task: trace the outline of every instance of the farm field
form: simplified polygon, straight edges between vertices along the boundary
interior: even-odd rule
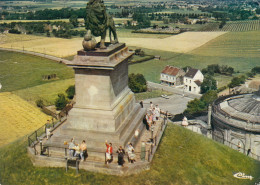
[[[0,146],[11,142],[37,129],[47,122],[46,121],[51,118],[40,111],[40,110],[26,101],[15,95],[11,93],[7,92],[3,93],[0,93],[0,105],[1,109],[0,114]]]
[[[0,82],[2,86],[1,92],[18,90],[31,87],[42,84],[48,83],[57,80],[69,79],[74,77],[74,73],[72,69],[67,67],[66,65],[57,63],[50,60],[39,57],[28,55],[21,53],[10,52],[4,51],[0,51]],[[52,80],[42,80],[42,75],[50,75],[52,74],[56,74],[58,79]]]
[[[180,67],[190,66],[196,68],[201,69],[211,64],[228,65],[234,68],[237,73],[237,71],[241,72],[234,75],[239,75],[243,73],[249,72],[252,68],[259,65],[259,61],[260,57],[259,52],[260,45],[260,40],[259,32],[253,31],[255,32],[230,32],[220,36],[210,41],[204,45],[190,52],[186,53],[176,53],[164,51],[144,49],[147,55],[148,54],[158,55],[161,56],[161,60],[152,60],[142,63],[135,64],[129,66],[130,73],[140,73],[144,74],[145,78],[150,81],[159,82],[160,73],[166,65],[170,65]],[[216,78],[219,82],[219,87],[228,83],[229,77],[221,75]]]
[[[45,107],[47,105],[51,105],[55,104],[55,101],[59,93],[63,93],[66,95],[65,91],[70,85],[74,85],[75,83],[74,77],[73,79],[69,79],[56,81],[40,85],[35,86],[30,88],[27,88],[11,92],[13,93],[32,104],[35,104],[35,101],[39,99],[42,99],[44,103]]]
[[[210,140],[187,129],[169,124],[166,129],[159,147],[152,162],[150,170],[144,171],[139,174],[127,176],[119,176],[107,175],[100,173],[87,172],[81,169],[77,175],[74,169],[69,169],[67,173],[64,168],[51,168],[37,167],[33,166],[26,149],[27,144],[27,140],[23,139],[7,146],[0,147],[0,173],[1,179],[0,183],[5,184],[61,184],[65,185],[78,184],[105,184],[110,185],[119,184],[130,185],[134,184],[138,185],[163,184],[175,184],[180,185],[185,184],[189,185],[196,184],[225,184],[246,185],[253,184],[260,181],[260,163],[228,147]],[[233,173],[241,171],[254,177],[252,181],[238,179],[233,177]]]
[[[199,31],[226,31],[237,32],[254,31],[260,30],[260,20],[244,20],[242,21],[228,21],[220,30],[219,25],[220,24],[216,22],[214,23],[209,23],[205,25],[206,26],[200,28]]]
[[[188,52],[196,48],[201,46],[211,40],[221,35],[225,34],[225,32],[186,32],[178,35],[170,36],[152,34],[154,35],[144,34],[135,35],[134,33],[130,33],[127,29],[121,32],[121,37],[119,32],[119,41],[127,43],[128,46],[133,46],[146,48],[151,49],[167,51],[176,52]],[[12,38],[14,34],[8,34],[5,36],[11,38],[5,38],[0,45],[0,47],[7,48],[13,48],[17,49],[37,52],[55,56],[60,57],[64,57],[72,55],[75,55],[78,50],[82,49],[81,43],[83,38],[66,39],[56,38],[51,38],[32,36],[31,41],[29,36],[24,39],[16,36]],[[144,36],[150,38],[142,38]],[[131,38],[130,35],[135,36]],[[96,39],[99,41],[99,38]]]
[[[249,31],[253,31],[260,30],[260,20],[248,20],[246,21],[233,21],[227,22],[221,30],[222,31],[231,31],[238,32]]]
[[[236,57],[251,57],[249,58],[255,57],[260,58],[260,32],[258,31],[252,31],[248,32],[230,32],[220,36],[217,38],[210,41],[204,45],[190,52],[190,54],[193,54],[203,56],[215,56]]]

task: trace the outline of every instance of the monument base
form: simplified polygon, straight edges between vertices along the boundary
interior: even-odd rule
[[[142,108],[135,101],[134,95],[128,87],[128,59],[134,54],[129,52],[125,44],[118,43],[107,47],[107,49],[93,51],[89,52],[83,51],[79,51],[72,62],[68,65],[74,68],[75,74],[76,102],[74,106],[68,115],[67,121],[62,125],[43,146],[49,146],[50,152],[61,152],[64,156],[64,151],[57,148],[64,148],[64,142],[68,143],[73,137],[76,144],[80,144],[85,139],[89,154],[96,160],[100,160],[104,161],[105,141],[111,142],[116,149],[120,146],[125,147],[128,142],[135,144],[138,139],[136,133],[141,133],[144,126],[143,119],[146,110]]]

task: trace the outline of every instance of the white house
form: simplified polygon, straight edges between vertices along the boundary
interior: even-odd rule
[[[160,78],[161,84],[165,84],[171,86],[175,86],[182,85],[183,83],[183,77],[185,74],[184,70],[181,69],[176,67],[170,66],[166,66],[161,73]]]
[[[196,69],[190,68],[184,76],[183,83],[184,83],[185,91],[186,91],[199,94],[201,90],[201,85],[204,79],[204,76],[200,70]]]

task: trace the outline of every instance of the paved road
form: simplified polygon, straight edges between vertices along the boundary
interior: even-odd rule
[[[195,98],[199,98],[198,99],[202,96],[199,94],[195,94],[188,92],[186,92],[181,89],[171,87],[164,85],[162,85],[157,83],[149,82],[148,80],[148,87],[163,90],[174,93],[175,94],[183,95],[184,92],[184,95],[189,97],[193,99]]]
[[[150,101],[152,101],[154,105],[157,105],[158,103],[159,108],[164,111],[168,111],[170,113],[176,115],[174,114],[179,114],[183,112],[186,108],[187,107],[187,103],[191,100],[193,99],[189,97],[184,97],[181,95],[175,94],[171,96],[169,96],[169,99],[166,99],[161,97],[149,99],[144,100],[144,107],[149,108],[150,106]]]
[[[7,51],[11,51],[23,53],[37,56],[45,58],[59,62],[66,64],[69,62],[71,61],[65,59],[49,55],[47,55],[42,53],[38,53],[30,51],[21,50],[8,48],[0,48],[0,50]]]

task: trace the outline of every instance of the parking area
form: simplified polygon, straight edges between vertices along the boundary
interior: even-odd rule
[[[176,94],[169,96],[168,99],[161,97],[149,99],[143,100],[145,109],[150,107],[150,102],[153,102],[154,106],[158,104],[159,108],[164,111],[168,111],[170,113],[176,115],[174,114],[179,114],[183,112],[186,109],[187,103],[193,99],[185,96],[184,97],[181,95]]]

